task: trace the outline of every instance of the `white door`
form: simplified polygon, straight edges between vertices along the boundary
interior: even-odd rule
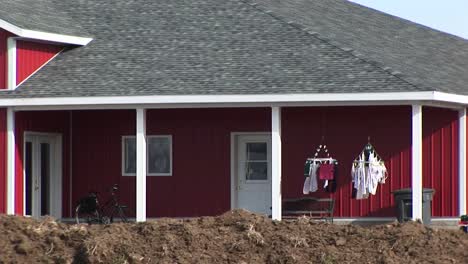
[[[61,165],[60,136],[49,134],[41,134],[25,133],[24,152],[24,214],[34,217],[39,217],[45,215],[51,215],[57,218],[61,218]]]
[[[271,135],[239,135],[237,142],[237,207],[246,209],[250,211],[264,214],[271,215]]]

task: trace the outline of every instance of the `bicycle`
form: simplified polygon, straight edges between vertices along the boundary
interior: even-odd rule
[[[86,223],[90,224],[94,223],[103,224],[109,224],[114,222],[114,217],[118,217],[121,222],[127,223],[128,219],[125,214],[125,210],[127,206],[119,204],[118,199],[116,193],[118,190],[118,185],[114,184],[110,191],[111,197],[101,206],[99,202],[98,194],[95,192],[90,192],[87,196],[80,199],[75,209],[75,219],[77,224],[80,224],[80,219],[84,219]]]

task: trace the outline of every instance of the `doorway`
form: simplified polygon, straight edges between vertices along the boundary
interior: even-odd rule
[[[61,149],[62,141],[60,134],[56,134],[29,132],[25,132],[24,141],[24,152],[23,161],[24,167],[23,172],[24,176],[23,180],[24,192],[23,201],[24,215],[31,216],[37,218],[41,216],[48,215],[52,216],[58,219],[62,218],[62,147]]]
[[[254,134],[239,134],[233,136],[234,156],[233,176],[234,190],[234,208],[242,208],[253,212],[271,215],[271,135],[262,133]]]

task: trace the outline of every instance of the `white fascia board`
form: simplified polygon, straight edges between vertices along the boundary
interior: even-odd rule
[[[81,106],[108,105],[112,106],[121,105],[183,104],[234,104],[232,105],[243,104],[262,103],[283,105],[281,104],[296,103],[299,105],[302,103],[322,103],[327,102],[344,103],[355,102],[356,105],[367,102],[377,103],[394,102],[407,102],[408,105],[415,101],[430,101],[434,100],[434,96],[433,92],[401,92],[399,93],[335,93],[313,94],[295,94],[243,95],[183,95],[139,96],[120,96],[98,97],[78,97],[18,98],[0,99],[0,107],[11,106]]]
[[[434,92],[434,100],[441,102],[446,102],[459,104],[466,105],[468,104],[468,96],[464,95],[460,95],[447,93],[441,92]]]
[[[88,44],[92,39],[92,38],[81,37],[66,35],[51,33],[46,32],[23,29],[12,24],[4,20],[0,19],[0,28],[1,28],[14,34],[18,37],[47,41],[62,43],[67,44],[79,45],[83,46]]]

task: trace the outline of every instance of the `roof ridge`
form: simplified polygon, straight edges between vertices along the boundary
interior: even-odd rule
[[[311,29],[299,23],[292,21],[293,20],[286,21],[284,17],[273,12],[273,11],[261,8],[259,4],[254,2],[254,0],[239,0],[241,1],[257,10],[262,12],[283,23],[287,24],[308,34],[338,49],[343,51],[348,54],[383,71],[384,72],[418,89],[423,88],[403,78],[404,74],[399,71],[391,71],[392,67],[388,67],[377,61],[369,59],[365,57],[360,53],[351,48],[345,47],[341,47],[341,43],[323,36],[319,33],[314,31],[309,31]],[[430,91],[434,91],[433,87]]]

